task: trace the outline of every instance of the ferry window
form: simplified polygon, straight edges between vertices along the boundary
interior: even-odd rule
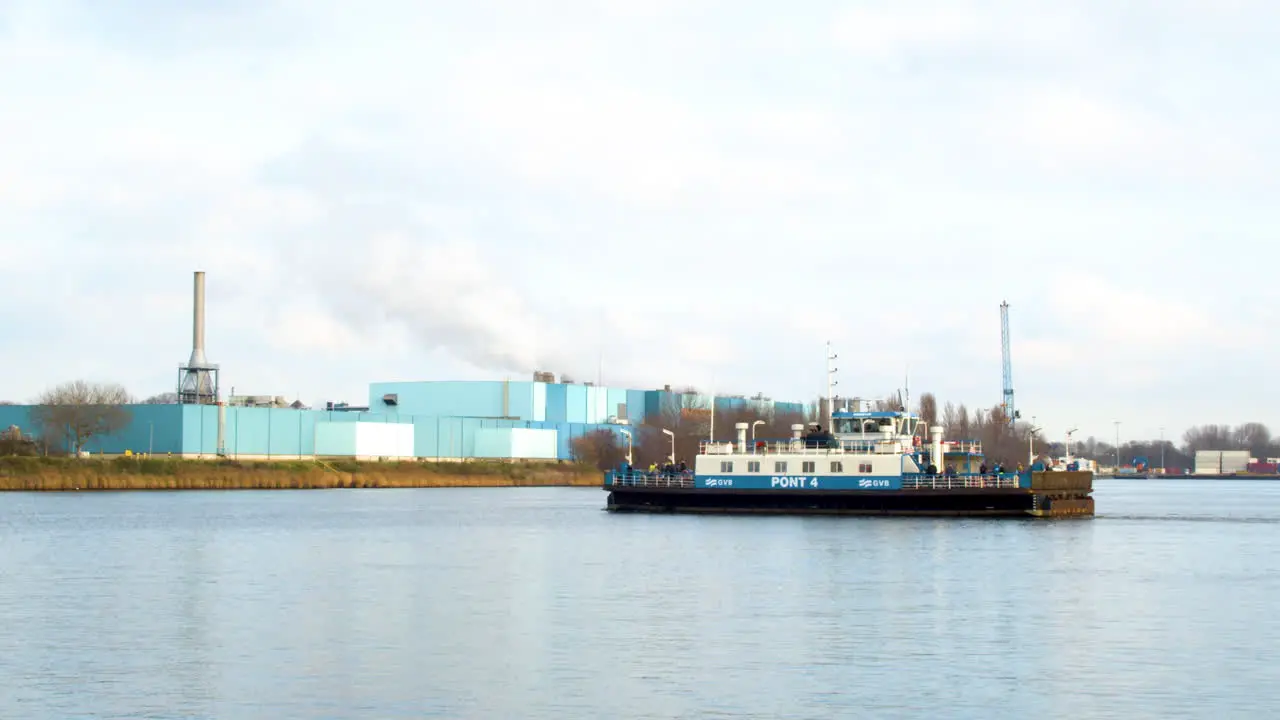
[[[816,464],[814,461],[804,461],[802,464],[802,472],[807,473],[811,473],[815,472],[815,468]]]
[[[733,471],[733,461],[722,461],[720,465],[720,471],[722,472],[729,473]]]
[[[752,473],[756,473],[760,472],[761,464],[759,461],[749,461],[748,464],[748,472]]]
[[[842,462],[836,461],[831,463],[831,472],[836,473],[842,473],[843,471]]]
[[[786,461],[775,461],[775,473],[787,473],[787,465]]]
[[[872,472],[872,465],[869,463],[859,463],[859,472],[868,474]]]

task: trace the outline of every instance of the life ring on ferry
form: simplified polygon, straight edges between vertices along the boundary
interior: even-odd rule
[[[916,435],[917,436],[913,436],[913,445],[916,447],[920,447],[922,443],[921,444],[921,440],[920,436]]]

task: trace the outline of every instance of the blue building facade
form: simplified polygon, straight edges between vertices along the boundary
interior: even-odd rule
[[[524,381],[432,381],[423,382],[384,382],[370,384],[368,412],[226,406],[223,444],[230,457],[281,459],[312,457],[315,452],[315,427],[318,422],[385,422],[413,424],[416,456],[423,458],[455,459],[477,457],[476,439],[481,429],[506,428],[554,429],[557,434],[557,456],[569,460],[574,439],[604,427],[615,431],[624,424],[637,425],[672,408],[696,404],[675,393]],[[218,407],[206,405],[130,405],[131,423],[119,433],[91,440],[85,449],[96,454],[146,453],[192,457],[214,457],[218,451]],[[717,411],[754,407],[758,412],[804,413],[804,404],[725,397],[716,399]],[[0,430],[15,425],[27,433],[39,434],[30,419],[31,406],[0,406]]]

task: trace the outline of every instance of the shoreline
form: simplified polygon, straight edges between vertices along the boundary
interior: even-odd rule
[[[108,459],[80,458],[0,457],[0,492],[34,492],[206,490],[260,490],[366,488],[527,487],[601,487],[603,475],[593,467],[563,463],[484,462],[442,463],[409,461],[403,462],[297,461],[284,462],[137,458],[124,457]]]

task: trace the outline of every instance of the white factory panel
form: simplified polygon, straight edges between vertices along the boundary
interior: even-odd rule
[[[315,428],[315,452],[317,456],[350,457],[358,459],[375,459],[379,458],[402,459],[414,457],[414,425],[406,423],[351,422],[317,422]]]
[[[557,459],[558,438],[556,429],[540,429],[514,428],[511,431],[511,457],[525,459]]]
[[[557,459],[558,440],[557,431],[552,429],[503,428],[483,428],[476,431],[474,456],[478,458],[509,459]]]

